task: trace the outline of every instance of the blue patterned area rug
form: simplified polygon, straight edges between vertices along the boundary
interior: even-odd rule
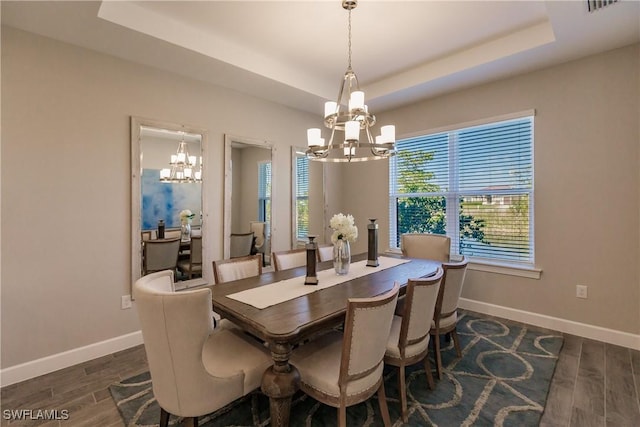
[[[537,426],[543,413],[550,384],[563,340],[561,335],[533,330],[521,325],[473,314],[464,314],[459,321],[458,330],[463,356],[458,360],[452,342],[443,341],[444,379],[437,381],[435,391],[428,388],[425,373],[421,363],[407,369],[409,421],[406,425],[401,420],[397,384],[397,369],[385,366],[385,387],[391,419],[394,426]],[[111,385],[110,390],[127,426],[152,426],[158,424],[160,411],[152,393],[149,372]],[[199,425],[208,427],[229,426],[269,426],[269,399],[257,391],[199,420]],[[291,415],[291,426],[336,426],[337,409],[321,404],[300,392],[294,396]],[[376,395],[368,401],[347,409],[348,426],[383,426]],[[169,425],[180,425],[181,419],[172,417]]]

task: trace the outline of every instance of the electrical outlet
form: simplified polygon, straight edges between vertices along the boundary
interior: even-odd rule
[[[585,285],[577,285],[576,288],[576,297],[579,298],[587,299],[588,295],[588,287]]]
[[[123,295],[121,298],[121,309],[130,309],[132,306],[131,295]]]

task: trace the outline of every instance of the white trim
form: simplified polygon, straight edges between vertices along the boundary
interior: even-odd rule
[[[33,378],[65,368],[100,357],[133,347],[143,343],[141,330],[128,334],[106,340],[45,357],[28,362],[13,366],[0,370],[0,386],[3,387]]]
[[[499,274],[509,275],[539,280],[541,276],[542,270],[538,268],[534,268],[526,266],[514,265],[510,265],[499,263],[494,264],[483,261],[482,262],[470,260],[468,266],[468,270],[480,271]]]
[[[407,139],[421,136],[425,136],[438,133],[442,133],[465,128],[483,125],[490,123],[498,122],[522,118],[536,115],[536,110],[534,109],[527,110],[511,113],[470,121],[433,128],[402,135],[396,138],[396,140]]]
[[[574,335],[633,349],[640,350],[640,335],[601,327],[545,315],[487,303],[464,298],[460,298],[459,303],[459,307],[480,313],[491,315],[525,323]]]

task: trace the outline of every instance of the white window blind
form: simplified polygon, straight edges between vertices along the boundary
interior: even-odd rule
[[[296,166],[296,197],[295,201],[296,205],[296,236],[297,240],[304,240],[307,238],[309,230],[309,194],[309,180],[308,159],[305,155],[300,157],[296,156],[295,158]]]
[[[258,220],[266,222],[266,229],[270,231],[271,198],[271,181],[272,177],[271,168],[271,161],[258,162]]]
[[[533,264],[533,116],[528,116],[405,139],[397,142],[398,155],[390,160],[390,247],[399,247],[400,234],[412,232],[446,234],[452,238],[451,252],[473,258]]]

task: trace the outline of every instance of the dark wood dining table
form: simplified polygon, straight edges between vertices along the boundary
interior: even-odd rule
[[[422,277],[434,274],[441,263],[432,260],[412,259],[405,263],[370,274],[262,309],[231,299],[228,295],[281,281],[306,274],[306,266],[282,271],[268,272],[258,276],[211,286],[214,310],[223,317],[231,321],[256,337],[268,342],[274,363],[263,375],[261,389],[270,399],[271,426],[288,426],[292,396],[299,388],[299,374],[295,366],[289,364],[289,357],[294,346],[318,333],[334,328],[344,322],[348,299],[370,297],[382,294],[392,288],[395,280],[401,284],[401,293],[404,293],[404,287],[409,279]],[[333,268],[332,261],[317,264],[319,270]],[[352,262],[366,260],[366,254],[353,256]]]

